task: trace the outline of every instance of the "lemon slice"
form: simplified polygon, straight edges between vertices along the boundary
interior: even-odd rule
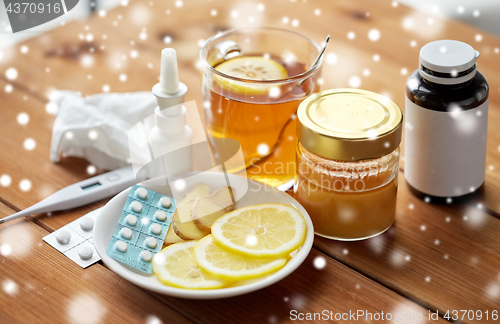
[[[249,206],[235,210],[221,217],[212,225],[211,230],[214,241],[217,245],[226,250],[235,254],[253,258],[264,258],[285,256],[302,245],[305,239],[306,229],[306,225],[304,217],[298,210],[291,206],[282,204],[263,204],[259,205]]]
[[[246,57],[239,57],[233,58],[220,64],[215,67],[216,70],[230,76],[246,79],[257,80],[279,80],[289,77],[285,67],[274,60],[258,56],[248,56]],[[224,89],[226,89],[238,94],[252,95],[263,94],[267,94],[273,87],[273,85],[266,85],[247,82],[235,81],[216,75],[214,77],[216,82]]]
[[[153,270],[162,283],[176,287],[192,289],[212,289],[219,288],[225,285],[225,282],[206,273],[196,264],[194,253],[194,249],[198,241],[188,241],[174,244],[165,248],[156,255],[153,260]]]
[[[271,259],[255,259],[247,258],[225,251],[214,243],[212,235],[208,235],[199,241],[195,248],[195,258],[198,265],[206,272],[214,276],[228,281],[243,280],[257,278],[276,271],[282,268],[287,262],[287,258]]]

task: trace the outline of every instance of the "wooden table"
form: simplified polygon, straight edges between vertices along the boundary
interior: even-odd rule
[[[66,186],[87,178],[87,161],[66,157],[59,165],[49,162],[49,147],[54,116],[46,111],[47,97],[53,89],[67,89],[79,91],[84,95],[102,92],[105,85],[117,92],[148,90],[157,82],[159,73],[159,51],[168,44],[178,50],[181,78],[190,89],[186,100],[195,100],[201,106],[200,76],[197,61],[200,42],[218,31],[240,26],[266,25],[290,28],[320,41],[328,34],[333,35],[323,68],[324,88],[348,87],[351,76],[360,77],[360,87],[388,95],[403,109],[405,80],[417,66],[419,47],[435,39],[458,39],[471,44],[482,53],[477,65],[490,82],[490,109],[488,133],[487,177],[483,190],[467,202],[451,205],[428,204],[411,195],[401,172],[396,223],[387,233],[373,239],[353,243],[335,242],[316,237],[314,247],[304,264],[288,278],[266,289],[236,298],[210,301],[181,300],[146,291],[127,282],[99,263],[84,270],[42,241],[42,237],[105,203],[104,201],[66,212],[31,217],[4,224],[0,228],[1,323],[61,323],[65,322],[88,323],[120,322],[161,323],[193,322],[206,323],[265,323],[292,322],[291,310],[306,313],[329,311],[340,314],[359,311],[399,315],[395,323],[429,322],[428,311],[439,313],[438,321],[443,322],[448,312],[464,310],[482,311],[483,320],[458,317],[462,322],[492,322],[492,311],[500,311],[500,155],[500,39],[464,24],[432,17],[394,2],[377,0],[347,1],[308,0],[278,0],[270,2],[240,1],[166,1],[135,0],[127,5],[111,10],[104,16],[96,14],[84,21],[73,22],[4,51],[0,64],[0,174],[10,175],[11,183],[0,187],[0,217],[6,216],[29,206]],[[367,33],[375,27],[381,34],[379,41],[370,41]],[[4,73],[11,66],[18,71],[17,79],[9,80]],[[23,143],[28,138],[34,139],[37,146],[32,150],[25,149]],[[21,112],[28,113],[29,122],[23,125],[16,120]],[[319,257],[327,261],[324,269],[317,269],[313,264]],[[31,184],[30,190],[22,191],[19,183],[27,178]],[[126,82],[120,82],[119,75],[127,74]],[[485,311],[489,311],[489,321],[484,321]],[[422,322],[415,317],[420,313],[424,316]],[[347,38],[350,31],[356,35],[353,39]],[[340,322],[356,322],[351,317]]]

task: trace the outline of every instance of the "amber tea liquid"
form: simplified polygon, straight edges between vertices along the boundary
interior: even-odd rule
[[[320,76],[316,74],[307,79],[300,87],[298,82],[278,85],[275,90],[265,94],[238,94],[222,86],[216,82],[211,82],[203,85],[205,118],[210,138],[231,138],[237,140],[240,144],[244,157],[247,176],[263,182],[273,186],[277,186],[294,179],[295,162],[296,126],[295,114],[299,105],[304,98],[311,93],[318,90],[316,79]],[[306,65],[298,62],[287,63],[276,58],[272,58],[285,68],[289,77],[294,76],[307,71]],[[226,170],[233,173],[242,170]],[[212,141],[212,150],[217,150]],[[250,56],[259,56],[259,54],[251,54]]]

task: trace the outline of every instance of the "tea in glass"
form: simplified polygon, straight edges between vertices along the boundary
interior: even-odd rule
[[[307,37],[287,30],[258,27],[230,31],[211,37],[201,51],[201,58],[204,64],[203,77],[203,92],[205,119],[213,153],[223,150],[213,139],[230,138],[239,141],[243,154],[247,176],[274,186],[279,186],[294,179],[295,160],[296,128],[295,114],[300,103],[309,94],[319,91],[320,64],[311,68],[320,51],[320,46]],[[223,52],[228,45],[237,51]],[[232,172],[242,171],[236,167],[225,171]]]

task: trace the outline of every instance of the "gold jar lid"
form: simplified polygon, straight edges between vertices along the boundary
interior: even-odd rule
[[[297,114],[298,119],[297,130],[298,139],[304,147],[315,154],[329,159],[345,161],[354,161],[378,158],[390,153],[398,147],[401,141],[403,115],[398,106],[389,99],[379,94],[365,90],[351,89],[337,89],[323,91],[308,97],[300,104]]]

